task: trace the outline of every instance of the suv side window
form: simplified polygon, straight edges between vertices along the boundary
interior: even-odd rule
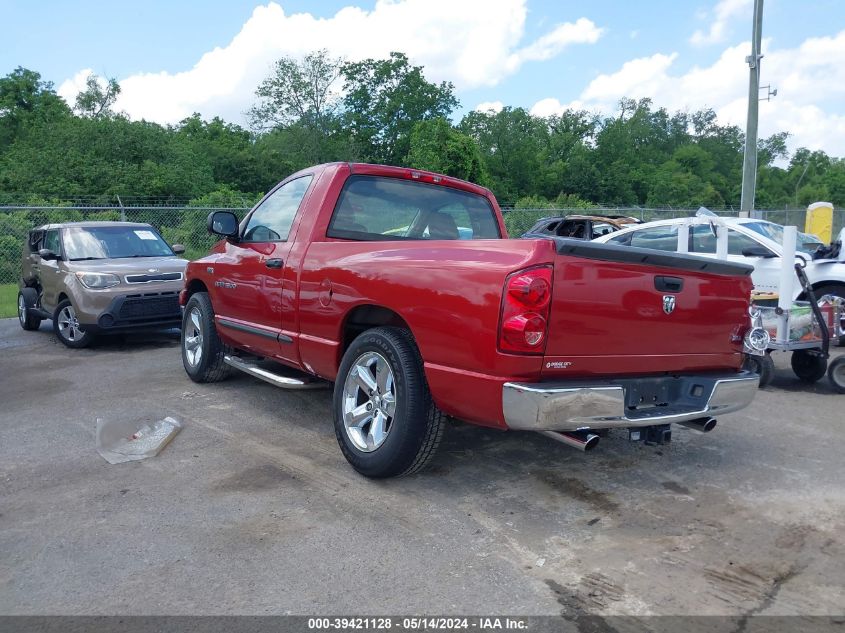
[[[42,246],[44,237],[44,230],[34,230],[29,232],[29,251],[32,253],[37,253]]]
[[[45,232],[41,248],[48,249],[57,254],[61,255],[61,246],[59,236],[59,230],[53,229]]]
[[[678,241],[678,225],[666,225],[664,226],[651,227],[631,232],[629,246],[673,252],[677,251]]]
[[[243,238],[243,242],[265,242],[286,241],[292,224],[304,196],[312,180],[312,176],[307,175],[288,182],[276,190],[256,208],[250,217]]]

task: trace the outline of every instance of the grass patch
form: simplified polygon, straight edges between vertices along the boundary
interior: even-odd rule
[[[17,298],[18,288],[17,284],[0,284],[0,318],[15,317],[17,316]]]

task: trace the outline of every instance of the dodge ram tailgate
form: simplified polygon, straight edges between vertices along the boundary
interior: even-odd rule
[[[743,336],[747,327],[752,267],[700,257],[629,247],[555,238],[557,254],[554,265],[553,296],[543,368],[543,378],[684,373],[692,371],[738,370],[742,362]]]

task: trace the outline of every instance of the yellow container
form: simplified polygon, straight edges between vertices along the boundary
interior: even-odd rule
[[[804,232],[813,234],[820,238],[823,243],[828,244],[832,241],[833,204],[828,202],[817,202],[808,206],[806,216]]]

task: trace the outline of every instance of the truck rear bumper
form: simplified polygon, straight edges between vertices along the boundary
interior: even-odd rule
[[[575,431],[579,430],[636,427],[682,422],[729,413],[743,408],[750,404],[758,389],[759,375],[744,371],[739,373],[698,375],[670,377],[633,378],[605,381],[582,381],[523,383],[508,382],[503,385],[502,402],[504,417],[508,428],[515,430]]]

